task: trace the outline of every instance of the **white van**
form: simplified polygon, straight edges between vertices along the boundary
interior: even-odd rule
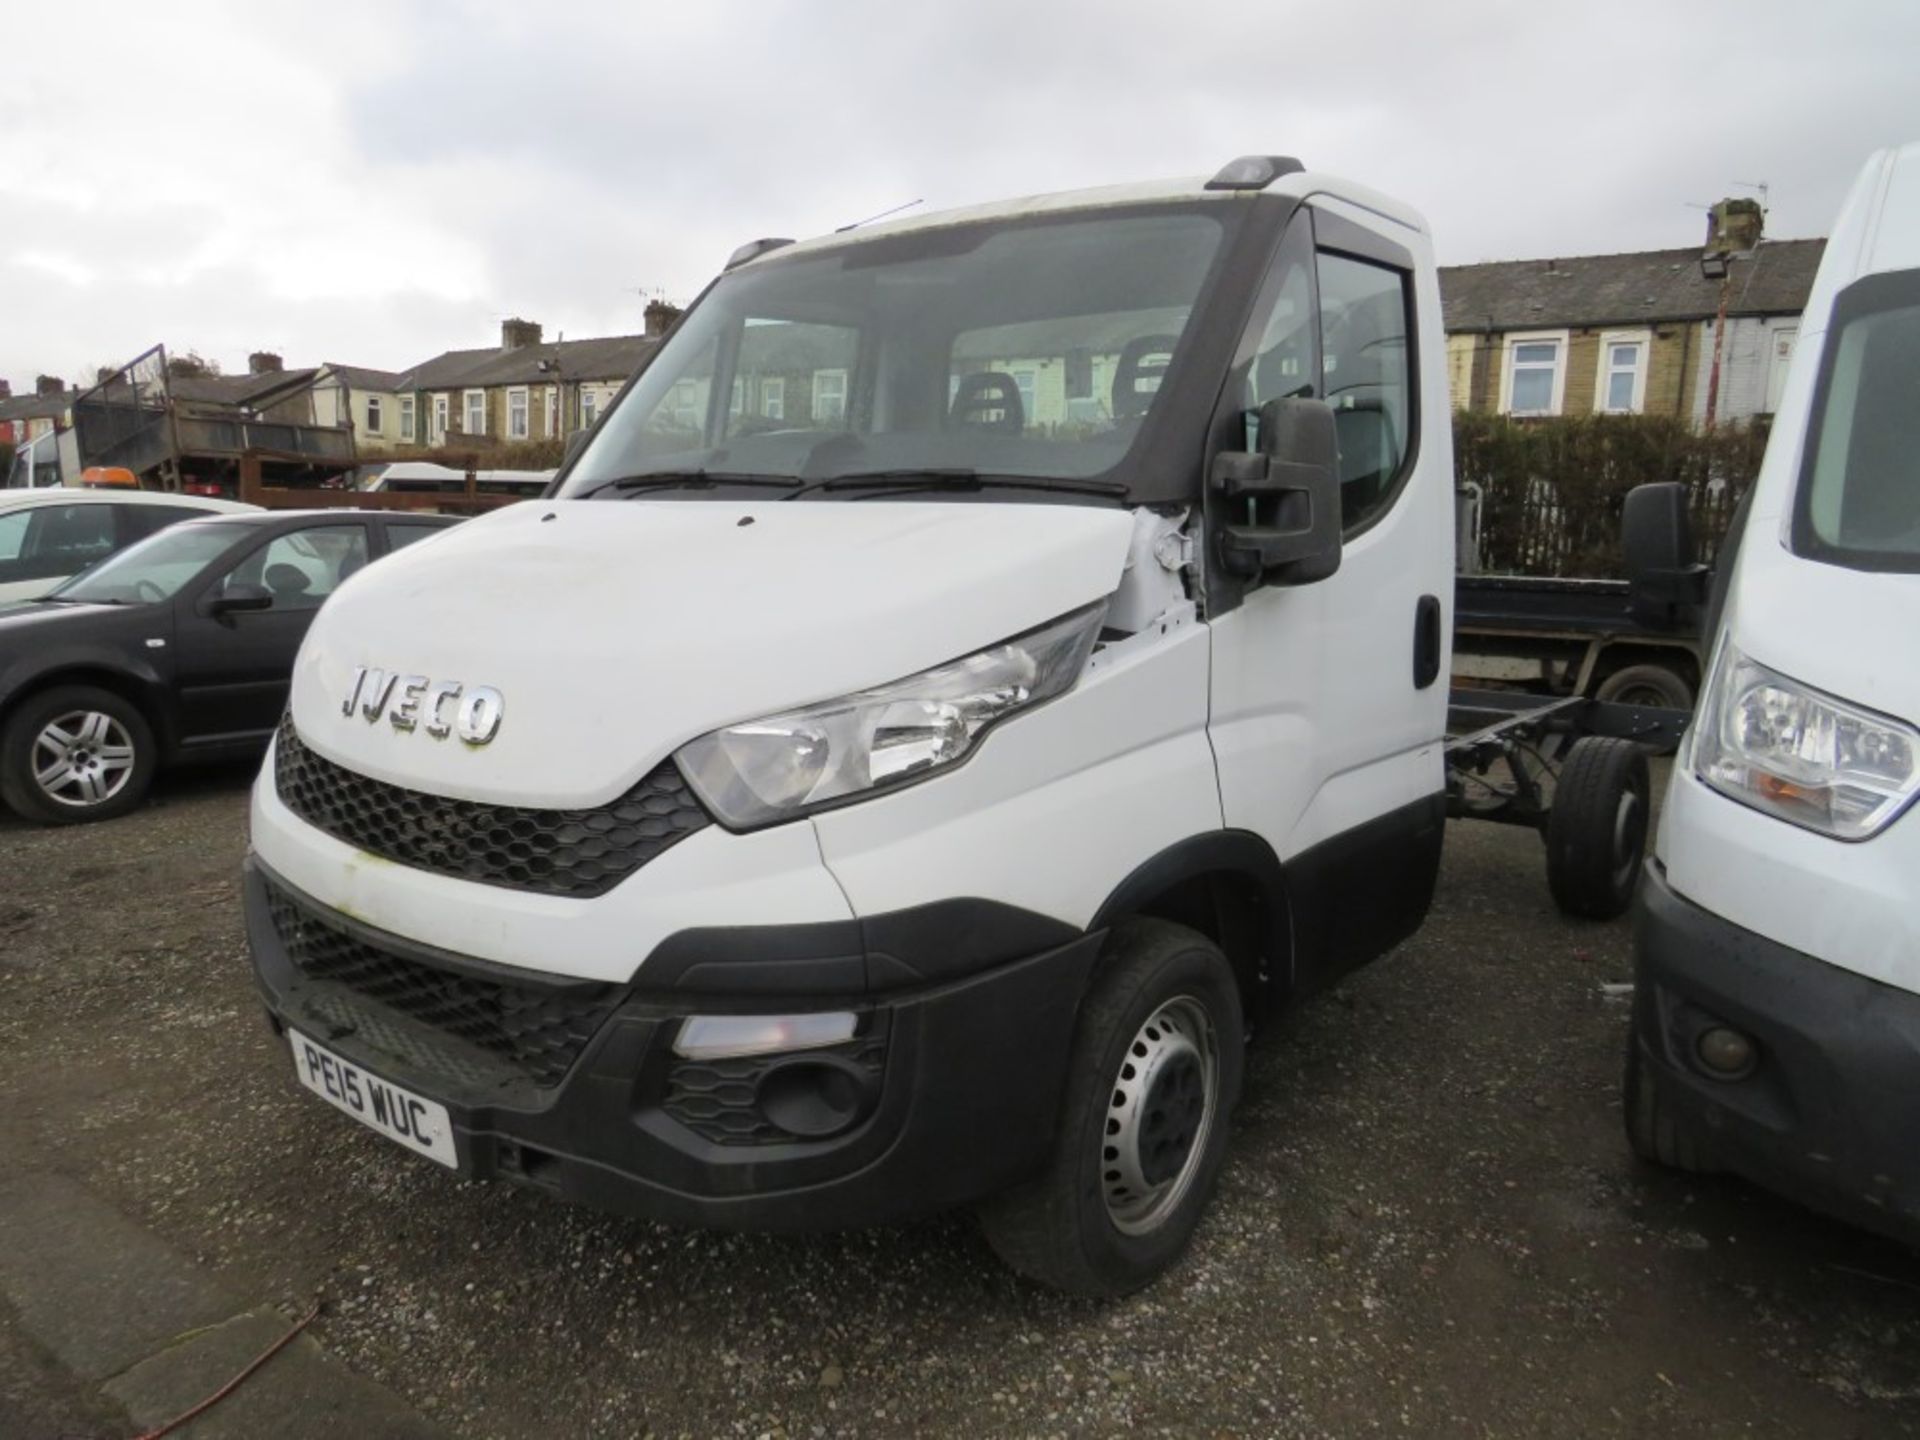
[[[784,1228],[860,1225],[977,1202],[997,1250],[1017,1268],[1071,1291],[1108,1294],[1143,1284],[1185,1248],[1220,1168],[1251,1022],[1385,951],[1421,924],[1440,862],[1453,536],[1451,441],[1440,300],[1427,230],[1406,206],[1280,157],[1248,157],[1202,179],[1043,197],[742,249],[602,418],[547,500],[496,511],[362,575],[319,614],[296,664],[290,710],[254,793],[245,899],[258,983],[301,1083],[417,1154],[458,1170],[683,1223]]]
[[[1697,719],[1675,761],[1666,807],[1638,900],[1636,1014],[1624,1083],[1629,1140],[1643,1157],[1688,1169],[1733,1171],[1822,1209],[1910,1240],[1920,1234],[1920,819],[1909,813],[1920,786],[1920,217],[1920,144],[1875,155],[1852,190],[1827,246],[1771,438],[1729,566]]]

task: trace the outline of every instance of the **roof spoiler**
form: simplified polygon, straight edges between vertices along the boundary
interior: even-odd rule
[[[1249,155],[1239,157],[1230,162],[1205,183],[1205,190],[1261,191],[1279,177],[1305,171],[1305,165],[1296,157],[1275,155]]]

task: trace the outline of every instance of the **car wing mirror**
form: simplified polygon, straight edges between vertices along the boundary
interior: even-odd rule
[[[1257,448],[1251,452],[1223,452],[1216,457],[1208,481],[1226,521],[1215,530],[1219,563],[1230,574],[1288,586],[1323,580],[1338,570],[1341,554],[1341,517],[1337,435],[1334,412],[1323,400],[1284,396],[1264,403],[1258,411]]]
[[[1685,486],[1674,481],[1637,486],[1626,495],[1622,513],[1622,549],[1629,586],[1628,612],[1637,622],[1656,628],[1679,629],[1698,621],[1698,611],[1707,598],[1711,570],[1696,561]]]
[[[209,615],[264,611],[273,607],[274,594],[263,585],[247,582],[229,582],[207,602],[206,611]]]

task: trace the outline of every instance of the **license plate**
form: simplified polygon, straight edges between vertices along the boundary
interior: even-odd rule
[[[287,1032],[295,1062],[297,1078],[307,1088],[358,1121],[410,1149],[452,1169],[458,1166],[452,1127],[446,1107],[379,1078],[288,1027]]]

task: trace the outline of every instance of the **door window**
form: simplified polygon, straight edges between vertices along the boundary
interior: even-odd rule
[[[224,580],[223,587],[238,584],[262,585],[273,595],[273,611],[303,611],[316,609],[348,578],[366,564],[369,555],[365,527],[358,525],[323,525],[282,534],[247,556]]]
[[[1396,269],[1322,251],[1317,258],[1324,397],[1334,410],[1339,450],[1343,527],[1349,533],[1370,523],[1392,503],[1411,451],[1414,413],[1409,324],[1408,276]]]
[[[389,521],[386,527],[390,551],[396,551],[406,546],[440,533],[452,527],[409,522]]]
[[[115,550],[115,506],[104,504],[30,506],[0,518],[0,583],[35,579],[58,578],[74,574]]]

